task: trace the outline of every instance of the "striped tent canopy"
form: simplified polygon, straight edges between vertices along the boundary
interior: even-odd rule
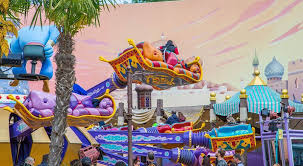
[[[295,107],[296,111],[295,109],[295,112],[303,112],[303,104],[289,100],[289,105]]]
[[[268,108],[268,109],[279,113],[280,111],[281,106],[280,102],[281,102],[280,94],[271,89],[270,87],[261,85],[255,85],[253,86],[248,86],[244,89],[246,89],[246,93],[248,96],[247,100],[248,106],[248,112],[254,113],[258,114],[263,108]],[[228,100],[222,103],[214,105],[214,110],[217,115],[226,116],[230,114],[234,114],[239,112],[240,97],[240,92],[238,92],[232,97]],[[295,107],[296,108],[296,112],[303,112],[303,104],[299,104],[292,101],[288,101],[290,105]]]

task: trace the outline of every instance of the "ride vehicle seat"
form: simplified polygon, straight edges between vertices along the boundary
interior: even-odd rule
[[[171,131],[171,127],[168,125],[161,125],[157,126],[157,131],[158,129],[159,133],[166,133],[167,131]]]
[[[96,147],[90,145],[90,146],[85,147],[80,149],[79,154],[80,159],[85,158],[83,157],[87,157],[91,159],[92,163],[96,163],[100,156],[100,152],[98,151]]]
[[[174,131],[186,131],[194,129],[193,128],[192,122],[185,122],[183,123],[176,123],[172,125],[173,132]]]
[[[23,55],[25,60],[32,60],[31,64],[32,62],[31,74],[35,74],[35,70],[37,62],[38,61],[44,61],[46,58],[44,52],[44,46],[42,44],[38,43],[28,43],[28,44],[24,46],[23,51]]]
[[[252,133],[252,129],[250,124],[240,124],[242,125],[230,126],[224,126],[217,129],[218,128],[215,128],[208,134],[212,137],[224,137],[233,136],[237,136],[245,134],[250,134]]]

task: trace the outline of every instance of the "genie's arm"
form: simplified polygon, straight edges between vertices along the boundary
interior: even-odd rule
[[[23,51],[24,50],[20,47],[19,40],[19,36],[18,38],[14,37],[10,43],[10,49],[12,53],[22,53]]]
[[[54,25],[50,26],[49,27],[49,39],[47,43],[51,45],[52,46],[54,46],[57,42],[58,36],[59,38],[60,33],[56,26]]]

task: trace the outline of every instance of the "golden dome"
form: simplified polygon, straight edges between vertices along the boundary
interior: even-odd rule
[[[288,90],[287,89],[283,89],[282,91],[282,95],[280,96],[282,100],[283,99],[288,99],[289,98],[288,94]]]
[[[283,89],[282,92],[282,94],[288,94],[288,90],[287,89]]]
[[[243,98],[247,98],[246,89],[242,89],[240,92],[240,96],[238,97]]]
[[[216,93],[212,92],[210,93],[210,97],[216,97]]]
[[[255,70],[254,73],[254,78],[249,84],[249,86],[259,85],[264,86],[268,85],[265,83],[267,82],[265,82],[261,79],[259,75],[260,75],[260,71],[259,70]]]
[[[216,101],[216,93],[212,92],[210,94],[210,100],[212,101]]]
[[[254,73],[255,76],[259,76],[260,75],[260,71],[259,70],[255,70]]]
[[[232,97],[230,95],[226,95],[225,98],[225,100],[228,100]]]

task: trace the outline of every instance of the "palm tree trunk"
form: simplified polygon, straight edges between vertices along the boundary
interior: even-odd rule
[[[57,65],[56,74],[55,72],[56,78],[56,106],[54,112],[54,119],[52,122],[52,130],[51,137],[50,152],[48,162],[48,166],[59,166],[61,161],[61,155],[64,143],[64,138],[63,138],[67,124],[66,120],[67,116],[67,110],[69,107],[70,101],[70,97],[72,92],[72,88],[75,80],[75,73],[74,69],[75,61],[75,57],[72,53],[74,48],[74,42],[71,34],[67,33],[61,33],[58,40],[59,48],[55,56],[55,61]]]

